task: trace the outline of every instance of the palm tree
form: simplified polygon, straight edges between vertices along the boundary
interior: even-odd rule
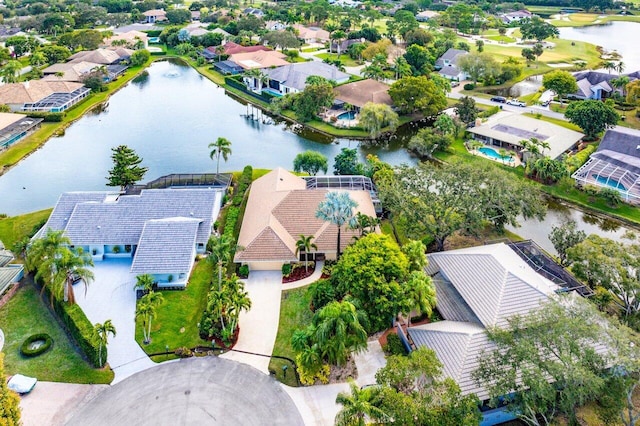
[[[251,86],[255,86],[258,92],[261,92],[262,88],[269,82],[269,78],[262,70],[258,69],[251,69],[245,72],[244,77],[249,77],[247,78],[252,79],[255,84],[251,84]]]
[[[411,323],[411,311],[415,311],[420,315],[425,314],[430,318],[432,314],[433,308],[436,304],[436,296],[435,287],[430,277],[422,271],[413,271],[410,276],[406,284],[406,291],[405,293],[410,304],[408,308],[407,316],[410,327]]]
[[[62,297],[64,301],[72,305],[76,303],[73,287],[74,282],[83,281],[86,296],[88,285],[94,278],[93,272],[87,266],[93,266],[93,262],[90,256],[80,250],[75,252],[65,246],[60,249],[54,258],[48,259],[45,263],[47,269],[55,271],[51,282],[49,283],[52,296],[55,294],[58,298]]]
[[[624,71],[625,67],[625,64],[621,61],[619,61],[615,67],[615,70],[620,74]]]
[[[507,157],[508,157],[507,152],[507,150],[503,148],[500,148],[498,152],[503,163],[504,164]]]
[[[317,251],[317,245],[316,245],[310,241],[315,237],[311,236],[305,236],[301,234],[300,239],[296,241],[296,254],[297,256],[300,252],[304,252],[305,256],[305,272],[308,272],[308,258],[307,253],[313,249]]]
[[[107,346],[108,340],[108,335],[111,334],[114,338],[116,335],[116,329],[111,320],[109,319],[102,323],[96,323],[94,326],[94,335],[99,345],[99,365],[103,367],[102,358],[102,348]]]
[[[361,315],[354,305],[348,301],[337,302],[333,301],[317,311],[313,318],[312,323],[315,330],[313,341],[317,344],[322,358],[335,365],[344,365],[352,352],[358,352],[366,350],[367,346],[367,334],[361,322]]]
[[[152,275],[148,274],[144,274],[136,276],[136,283],[135,288],[137,289],[141,289],[146,292],[149,293],[147,292],[153,291],[154,277]]]
[[[248,311],[251,307],[252,304],[247,292],[245,290],[244,283],[234,274],[226,283],[226,290],[228,294],[229,305],[228,308],[228,313],[230,320],[230,327],[231,332],[234,332],[237,326],[239,316],[242,311]]]
[[[217,159],[217,165],[216,174],[219,175],[219,167],[220,157],[227,161],[229,156],[232,152],[231,147],[231,142],[225,138],[219,137],[216,141],[209,144],[208,147],[212,148],[210,152],[210,158],[213,160],[215,156]]]
[[[21,68],[22,70],[22,65],[19,61],[15,60],[9,60],[0,70],[0,75],[4,83],[16,83],[20,74]]]
[[[230,261],[232,253],[232,245],[233,241],[227,236],[223,234],[219,236],[212,236],[209,240],[207,247],[211,254],[207,258],[207,260],[218,267],[218,290],[220,290],[222,286],[222,274],[224,265]]]
[[[363,426],[367,424],[368,420],[372,420],[376,423],[382,423],[388,420],[389,416],[382,410],[375,406],[374,402],[378,397],[380,391],[380,387],[369,387],[362,389],[351,379],[349,381],[350,393],[340,392],[336,398],[336,403],[342,405],[342,409],[337,414],[334,422],[335,426]]]
[[[150,336],[152,320],[157,316],[157,308],[165,301],[161,293],[157,293],[152,291],[141,298],[138,302],[136,309],[136,317],[142,317],[143,325],[143,336],[145,345],[151,342]]]
[[[611,71],[616,69],[616,65],[614,62],[610,61],[604,61],[599,65],[603,68],[607,70],[609,70],[608,71],[610,75]]]
[[[339,259],[341,247],[341,228],[345,225],[352,227],[356,225],[356,218],[353,211],[358,205],[354,200],[352,200],[347,192],[341,192],[331,191],[326,194],[325,199],[318,206],[315,216],[320,219],[332,223],[338,227],[337,240],[336,259]]]
[[[473,140],[469,142],[469,147],[472,151],[473,155],[477,155],[475,154],[477,153],[479,148],[483,147],[485,145],[481,142],[476,140]]]
[[[622,76],[613,79],[609,82],[617,89],[621,89],[621,94],[624,98],[626,86],[630,81],[628,76]]]
[[[341,50],[341,44],[342,40],[346,38],[346,35],[344,31],[340,30],[337,30],[332,33],[330,37],[332,41],[336,43],[338,57],[339,59],[342,53]]]

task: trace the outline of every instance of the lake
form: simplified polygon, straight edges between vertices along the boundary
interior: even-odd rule
[[[594,25],[582,27],[564,27],[558,28],[560,33],[559,37],[563,39],[584,41],[604,48],[606,52],[616,51],[622,55],[622,60],[626,66],[623,73],[628,73],[640,70],[640,50],[638,47],[636,38],[640,32],[640,23],[620,21],[616,21],[600,25]]]
[[[329,174],[332,170],[333,159],[343,147],[358,147],[361,157],[373,152],[389,164],[416,163],[401,146],[412,130],[407,128],[386,148],[360,149],[358,141],[345,139],[334,139],[284,123],[268,125],[242,117],[247,111],[245,105],[230,97],[220,88],[186,65],[175,61],[154,62],[144,74],[137,78],[111,97],[107,106],[94,110],[69,127],[63,136],[52,139],[44,146],[0,177],[0,213],[14,215],[52,207],[61,193],[67,191],[106,190],[106,177],[111,166],[111,148],[123,144],[132,148],[144,159],[143,164],[149,168],[145,181],[172,173],[186,173],[215,172],[215,162],[210,159],[208,144],[223,136],[232,142],[232,154],[226,163],[221,161],[220,171],[240,170],[249,164],[256,168],[274,168],[280,166],[291,169],[296,154],[310,149],[319,151],[329,159]]]

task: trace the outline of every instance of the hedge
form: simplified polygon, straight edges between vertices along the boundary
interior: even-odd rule
[[[239,179],[238,184],[236,190],[232,199],[232,205],[237,207],[241,204],[244,197],[245,193],[252,181],[253,170],[251,166],[246,166],[243,170],[241,177]]]
[[[69,333],[91,364],[96,367],[102,367],[99,362],[99,346],[94,337],[94,330],[93,326],[82,310],[77,304],[71,305],[65,302],[60,302],[54,298],[54,309],[66,327]],[[106,363],[107,355],[107,348],[103,347],[102,358]]]
[[[41,333],[32,335],[25,340],[21,346],[20,351],[24,356],[30,357],[34,357],[44,353],[45,352],[50,349],[53,343],[53,339],[49,335],[45,333]],[[38,341],[43,339],[44,343],[41,346],[35,349],[31,349],[29,346],[34,342]]]
[[[30,112],[26,115],[33,118],[43,118],[45,122],[62,122],[65,116],[65,112]]]
[[[569,175],[573,174],[574,172],[586,162],[592,153],[596,151],[598,145],[590,144],[580,151],[574,155],[568,158],[565,162],[569,171]]]

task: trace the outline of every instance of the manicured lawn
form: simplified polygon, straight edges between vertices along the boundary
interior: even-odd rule
[[[0,325],[5,335],[5,365],[7,373],[11,375],[19,373],[45,381],[76,383],[110,383],[113,379],[113,372],[108,369],[93,369],[81,356],[40,297],[39,293],[32,284],[28,283],[23,285],[6,305],[0,309]],[[23,357],[19,351],[21,344],[30,336],[39,333],[47,333],[53,338],[53,345],[51,349],[42,355],[31,358]]]
[[[308,286],[283,292],[281,301],[279,325],[277,337],[272,355],[283,356],[295,360],[295,354],[290,344],[291,338],[296,330],[303,329],[307,327],[311,322],[314,313],[310,310],[310,294]],[[298,386],[292,371],[288,372],[285,378],[283,374],[282,366],[287,364],[289,369],[293,368],[286,360],[272,359],[268,368],[276,372],[276,376],[278,380],[290,386]]]
[[[572,130],[579,132],[583,132],[582,131],[579,126],[564,120],[554,118],[536,114],[528,113],[523,113],[523,115],[529,116],[529,117],[552,123],[566,128]]]
[[[600,19],[601,14],[585,13],[575,13],[567,15],[567,19],[555,19],[550,22],[555,26],[560,27],[578,27],[616,21],[623,21],[640,22],[640,16],[626,15],[608,15]]]
[[[189,283],[185,290],[161,291],[165,302],[159,307],[157,316],[152,322],[151,343],[148,345],[142,344],[143,338],[141,318],[136,320],[136,340],[147,354],[165,352],[167,345],[171,351],[181,347],[192,348],[199,345],[210,345],[210,342],[200,339],[198,328],[202,313],[206,305],[206,297],[210,286],[213,270],[211,266],[204,261],[199,261],[195,266],[191,275]],[[164,361],[165,357],[159,357],[154,361]]]
[[[34,228],[43,224],[47,219],[51,213],[51,209],[47,209],[18,216],[9,217],[4,219],[0,219],[0,241],[2,241],[7,248],[11,248],[15,242],[20,240],[25,237],[29,237],[34,234],[37,229]]]
[[[326,59],[336,60],[340,60],[343,66],[348,67],[355,67],[361,65],[355,60],[350,58],[344,51],[338,58],[338,53],[322,53],[315,56],[323,60]]]

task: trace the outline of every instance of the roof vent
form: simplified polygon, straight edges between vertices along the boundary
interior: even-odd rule
[[[97,229],[101,229],[101,226],[99,225],[97,225]]]
[[[190,216],[194,216],[194,212],[190,212]]]
[[[640,145],[637,145],[636,150],[640,150]]]

